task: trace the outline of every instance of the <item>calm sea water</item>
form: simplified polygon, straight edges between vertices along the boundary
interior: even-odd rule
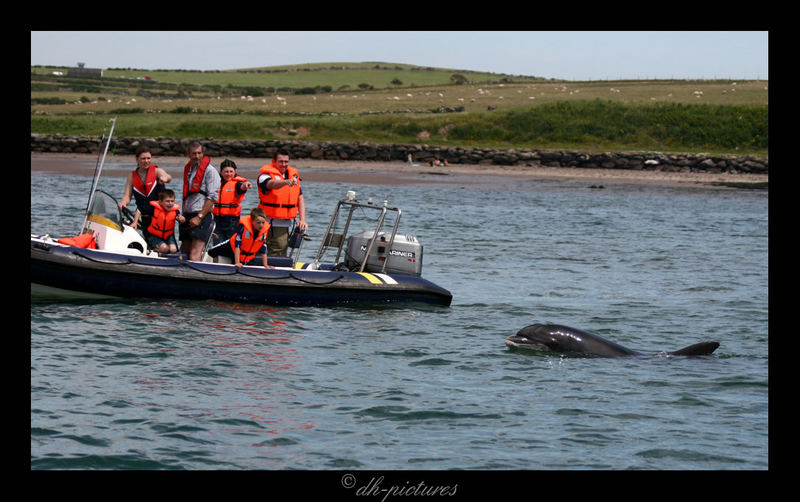
[[[395,186],[304,183],[313,245],[304,249],[304,259],[312,258],[336,202],[350,189],[403,208],[401,232],[415,235],[424,244],[424,276],[454,292],[452,307],[281,308],[202,301],[120,301],[31,304],[31,469],[303,469],[326,470],[395,469],[433,470],[454,469],[766,469],[768,465],[768,196],[767,192],[606,184],[605,189],[591,189],[586,181],[507,180],[488,187],[433,175],[425,183]],[[721,342],[713,357],[596,359],[550,357],[509,351],[504,338],[535,322],[556,322],[592,331],[627,346],[654,354],[711,338]],[[91,178],[31,173],[31,232],[73,236],[81,224]],[[122,193],[123,178],[108,178],[101,186],[116,196]]]

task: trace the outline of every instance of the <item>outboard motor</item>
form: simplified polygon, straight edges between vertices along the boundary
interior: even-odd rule
[[[380,232],[366,261],[365,271],[374,272],[384,272],[390,274],[395,273],[420,276],[422,269],[422,257],[423,251],[422,246],[413,235],[396,235],[389,250],[389,242],[392,234],[385,232]],[[348,237],[344,263],[351,269],[359,268],[364,261],[369,244],[374,235],[374,231],[365,231]]]

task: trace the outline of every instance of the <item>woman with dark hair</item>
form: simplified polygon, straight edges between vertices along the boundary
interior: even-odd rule
[[[215,203],[212,212],[215,218],[216,226],[214,233],[214,244],[228,240],[236,232],[241,215],[242,203],[247,192],[253,185],[244,178],[237,174],[237,167],[234,161],[226,159],[220,165],[221,185],[218,199]]]
[[[159,200],[159,193],[165,189],[165,184],[171,181],[172,177],[162,169],[152,163],[152,155],[149,147],[143,146],[136,150],[135,155],[137,167],[128,175],[123,195],[119,204],[120,209],[127,207],[133,197],[137,207],[131,227],[135,229],[141,228],[145,237],[153,215],[154,210],[150,202]],[[141,217],[141,226],[138,222]]]

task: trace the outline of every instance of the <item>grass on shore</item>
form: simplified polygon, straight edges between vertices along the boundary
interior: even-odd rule
[[[631,104],[596,100],[592,101],[556,102],[508,110],[476,113],[377,115],[351,117],[287,116],[244,114],[180,113],[137,113],[119,115],[116,134],[123,136],[235,139],[300,139],[314,141],[401,143],[421,143],[444,146],[480,146],[502,148],[543,148],[676,151],[765,155],[768,149],[768,110],[766,106],[728,106],[665,104]],[[31,118],[31,132],[55,134],[98,135],[108,121],[108,115],[71,115],[47,117],[35,116]]]
[[[98,135],[110,116],[118,116],[117,135],[130,136],[236,139],[299,139],[315,141],[358,141],[511,148],[559,148],[579,150],[648,150],[768,155],[768,90],[766,81],[664,81],[558,82],[539,80],[489,82],[455,85],[398,86],[387,83],[376,89],[320,90],[320,85],[335,74],[351,79],[384,78],[391,72],[407,76],[421,74],[447,80],[455,71],[411,71],[392,67],[336,69],[333,62],[303,71],[275,68],[212,72],[168,72],[178,83],[154,85],[122,79],[61,79],[36,76],[32,67],[31,132]],[[291,76],[293,84],[317,84],[311,91],[295,93],[236,85],[272,82]],[[188,76],[205,79],[197,84],[186,84]]]

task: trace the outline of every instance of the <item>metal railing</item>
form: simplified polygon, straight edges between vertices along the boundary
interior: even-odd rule
[[[371,202],[360,202],[355,199],[355,192],[349,191],[346,198],[338,202],[324,235],[318,252],[315,259],[315,266],[319,267],[320,261],[327,248],[338,248],[334,264],[338,264],[342,253],[342,249],[347,241],[347,235],[353,215],[356,209],[361,208],[375,210],[380,212],[375,230],[368,244],[359,272],[363,272],[365,268],[385,220],[388,212],[395,212],[396,216],[387,248],[391,250],[400,221],[401,212],[399,208],[388,206],[386,201],[381,205],[377,205]],[[341,207],[349,207],[347,218],[342,233],[334,233],[333,230]],[[383,260],[381,273],[385,272],[388,260]]]

